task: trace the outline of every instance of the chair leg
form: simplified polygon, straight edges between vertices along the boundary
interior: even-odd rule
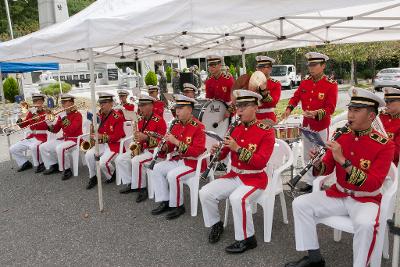
[[[335,229],[334,230],[334,241],[339,242],[341,239],[342,231]]]
[[[272,231],[273,223],[275,195],[273,197],[265,199],[262,204],[264,217],[264,242],[271,242]]]
[[[79,166],[79,151],[74,151],[70,154],[72,155],[72,160],[73,174],[75,177],[78,176]]]
[[[385,259],[389,259],[390,258],[389,251],[389,232],[388,227],[386,227],[384,241],[383,252],[383,256]]]
[[[228,222],[229,211],[230,201],[229,203],[229,198],[227,198],[226,201],[225,213],[224,218],[224,227],[226,227]]]
[[[191,208],[191,216],[193,217],[197,216],[198,207],[199,191],[199,178],[197,177],[190,178],[195,180],[188,184],[190,189]]]
[[[283,191],[279,194],[282,211],[283,221],[285,224],[288,224],[288,222],[287,207],[285,197]]]
[[[152,185],[151,172],[152,171],[148,169],[147,172],[147,183],[148,195],[149,199],[153,199],[154,197],[154,189]]]

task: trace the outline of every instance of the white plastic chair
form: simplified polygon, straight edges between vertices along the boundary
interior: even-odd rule
[[[394,210],[398,180],[398,172],[396,166],[392,163],[387,177],[381,190],[382,194],[382,197],[380,209],[378,232],[374,249],[372,253],[370,265],[373,267],[381,266],[382,252],[384,258],[389,259],[389,253],[387,221],[388,219],[392,218]],[[341,239],[341,232],[343,231],[354,234],[354,228],[351,220],[349,216],[333,216],[320,219],[317,222],[328,226],[334,228],[334,240],[338,243]],[[325,179],[332,177],[331,176],[319,177],[314,180],[313,191],[320,191]]]
[[[267,187],[263,192],[256,200],[253,209],[254,214],[258,203],[263,208],[264,220],[264,242],[270,242],[271,240],[274,209],[275,199],[276,195],[279,195],[281,204],[283,219],[284,224],[288,224],[287,211],[285,197],[283,191],[283,185],[281,177],[282,172],[288,168],[293,164],[293,153],[289,146],[284,140],[276,139],[273,153],[271,156],[266,168],[268,176],[268,183]],[[227,226],[230,202],[228,197],[226,200],[224,227]]]

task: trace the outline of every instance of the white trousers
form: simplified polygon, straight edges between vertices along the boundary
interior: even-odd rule
[[[325,191],[319,191],[297,197],[292,203],[295,227],[296,250],[300,251],[313,250],[319,248],[318,238],[316,228],[317,219],[333,216],[348,215],[352,220],[355,231],[353,238],[353,266],[358,267],[363,267],[367,266],[375,241],[379,215],[379,205],[370,202],[362,203],[357,201],[350,197],[342,198],[337,198],[327,197]]]
[[[314,148],[313,144],[306,138],[303,136],[302,135],[303,147],[303,155],[304,163],[307,164],[307,163],[310,159],[309,155],[309,151]],[[303,177],[303,181],[310,185],[312,185],[315,178],[317,178],[312,175],[312,167]],[[329,131],[328,128],[318,132],[323,140],[326,141],[329,135]]]
[[[126,152],[117,156],[115,160],[117,176],[118,174],[123,184],[131,184],[131,189],[141,188],[145,188],[147,185],[147,172],[144,164],[152,160],[152,153],[146,150],[140,154],[131,159],[131,152]]]
[[[108,145],[106,144],[99,144],[99,149],[100,163],[99,161],[100,168],[106,179],[107,180],[111,179],[113,173],[114,173],[115,169],[112,163],[118,154],[118,153],[111,151]],[[96,175],[96,170],[95,151],[95,147],[92,148],[86,152],[85,157],[86,162],[89,169],[89,178],[90,178]]]
[[[70,162],[70,154],[73,149],[76,148],[76,142],[72,141],[68,141],[53,139],[41,144],[40,147],[40,153],[44,163],[47,170],[53,165],[58,163],[59,167],[59,171],[63,171],[70,168],[71,163]]]
[[[218,206],[219,201],[229,198],[232,208],[234,222],[235,238],[238,241],[246,239],[254,235],[255,234],[252,216],[252,204],[259,196],[263,191],[251,186],[245,186],[238,176],[234,178],[219,178],[206,185],[200,190],[199,195],[202,207],[204,222],[206,227],[210,227],[216,223],[221,221]]]
[[[183,205],[183,181],[193,176],[195,171],[196,170],[185,165],[183,159],[178,161],[163,161],[155,165],[150,178],[154,188],[156,202],[169,201],[169,207],[175,207]]]
[[[34,166],[38,166],[42,161],[41,159],[39,147],[42,142],[38,140],[35,138],[31,138],[29,139],[24,139],[16,143],[10,147],[10,151],[11,155],[16,162],[19,167],[20,167],[26,162],[30,159],[24,154],[25,151],[30,150],[31,152],[33,163]]]

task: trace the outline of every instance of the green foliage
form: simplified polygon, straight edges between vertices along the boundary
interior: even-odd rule
[[[157,85],[157,76],[154,71],[150,71],[146,74],[145,79],[145,84],[148,85]]]
[[[229,68],[229,71],[233,77],[236,77],[236,69],[232,63]]]
[[[48,96],[58,96],[60,93],[60,88],[59,83],[53,83],[39,90],[42,92],[42,93]],[[62,87],[62,92],[64,93],[68,93],[72,88],[72,87],[69,83],[63,82],[61,83]]]
[[[15,96],[19,94],[19,88],[18,83],[15,78],[11,77],[7,77],[9,78],[6,78],[3,84],[3,88],[5,97],[5,99],[12,103],[14,103],[15,99]]]
[[[94,0],[67,0],[67,4],[70,17],[71,16],[72,16],[88,6],[94,2],[96,1]]]
[[[167,82],[170,83],[171,83],[172,79],[172,69],[169,65],[166,70],[166,74]]]

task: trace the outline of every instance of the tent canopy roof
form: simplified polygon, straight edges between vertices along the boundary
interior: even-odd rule
[[[5,73],[20,73],[36,71],[45,70],[58,70],[59,68],[59,63],[51,62],[34,63],[22,62],[0,62],[0,72]]]
[[[87,48],[95,48],[95,61],[108,62],[131,61],[149,58],[156,59],[204,57],[209,54],[236,55],[242,52],[248,53],[333,43],[366,42],[380,40],[398,40],[400,35],[400,0],[390,1],[366,0],[340,0],[328,2],[324,1],[292,0],[273,1],[257,0],[250,1],[240,0],[194,0],[190,1],[182,0],[99,0],[66,21],[17,39],[0,44],[0,59],[6,61],[37,57],[33,60],[56,60],[60,62],[80,62],[88,60]]]

